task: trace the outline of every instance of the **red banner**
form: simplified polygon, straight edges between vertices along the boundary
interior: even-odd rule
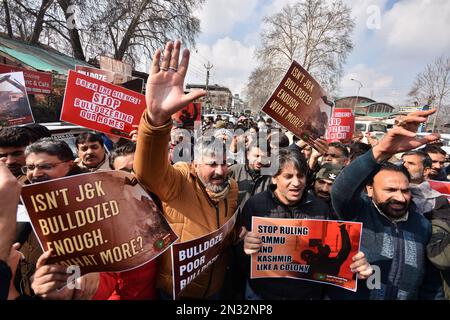
[[[145,96],[135,92],[116,85],[110,84],[70,70],[67,81],[65,94],[61,116],[61,120],[83,126],[98,131],[123,137],[128,139],[131,131],[135,130],[134,126],[138,125],[142,114],[146,107]]]
[[[334,141],[341,141],[345,142],[351,140],[354,132],[355,119],[351,109],[334,109],[330,120],[328,126],[327,133],[326,138],[327,136],[327,142],[330,143]]]
[[[11,66],[10,65],[0,64],[0,74],[4,73],[17,72],[23,72],[26,86],[26,90],[28,94],[50,94],[52,89],[52,75],[51,73],[32,71],[23,68]]]
[[[357,282],[354,275],[351,271],[350,266],[353,262],[352,257],[358,253],[360,246],[362,223],[320,220],[283,219],[252,217],[252,230],[260,235],[263,245],[257,254],[252,255],[251,266],[251,278],[285,278],[300,279],[334,285],[353,291],[357,290]]]

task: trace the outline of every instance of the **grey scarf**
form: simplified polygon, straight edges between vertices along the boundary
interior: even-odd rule
[[[411,188],[411,192],[413,197],[412,199],[417,208],[418,212],[422,214],[429,212],[434,209],[437,197],[442,196],[442,194],[437,191],[433,190],[427,180],[419,184],[410,184]]]

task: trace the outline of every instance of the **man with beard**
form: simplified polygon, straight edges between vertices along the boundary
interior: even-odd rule
[[[448,181],[444,168],[446,153],[443,149],[433,144],[425,146],[421,151],[426,152],[431,159],[432,163],[430,170],[425,172],[425,180],[429,180]]]
[[[360,299],[418,299],[426,270],[426,246],[431,236],[431,226],[429,222],[411,203],[410,176],[404,167],[399,167],[387,162],[395,153],[402,152],[417,148],[422,145],[439,139],[439,135],[432,134],[416,139],[416,132],[420,124],[426,122],[429,115],[433,114],[437,110],[433,109],[428,111],[421,111],[410,114],[386,134],[380,142],[370,151],[359,157],[341,172],[333,186],[332,195],[332,202],[337,214],[346,220],[355,220],[363,223],[361,250],[366,253],[369,262],[379,267],[379,272],[375,275],[378,280],[376,284],[368,281],[366,285],[359,285],[356,293],[343,292],[338,290],[334,293],[341,298]],[[366,186],[367,194],[362,191]]]
[[[25,158],[24,151],[26,147],[31,143],[31,138],[29,132],[25,128],[21,127],[8,127],[0,129],[0,161],[6,164],[6,165],[13,175],[17,178],[19,182],[23,184],[26,180],[26,176],[21,172],[21,167],[25,165]]]
[[[411,179],[411,184],[410,184],[413,200],[418,210],[428,218],[430,218],[432,214],[432,210],[442,210],[440,209],[448,210],[450,207],[447,198],[440,193],[432,189],[429,183],[425,178],[426,174],[432,170],[432,161],[428,154],[420,149],[406,152],[402,155],[403,165],[409,172]]]
[[[178,162],[172,166],[168,160],[168,146],[172,124],[171,116],[192,101],[207,94],[201,90],[183,94],[183,84],[189,61],[189,49],[183,52],[180,64],[179,59],[181,43],[178,39],[175,43],[167,42],[161,63],[161,53],[158,49],[154,55],[146,90],[146,98],[147,110],[143,113],[140,124],[134,163],[134,172],[141,183],[150,191],[156,194],[162,202],[164,215],[181,242],[204,236],[218,229],[231,218],[237,207],[237,183],[228,177],[229,172],[226,162],[226,146],[221,139],[216,139],[212,136],[205,136],[196,141],[194,149],[195,156],[193,166],[183,162]],[[221,254],[214,263],[191,281],[181,293],[179,298],[194,299],[218,299],[223,284],[226,266],[226,255]],[[159,270],[157,282],[161,298],[172,299],[173,284],[172,279],[172,264],[170,252],[166,251],[159,261]]]
[[[340,167],[341,168],[345,167],[349,162],[349,152],[346,146],[339,142],[333,142],[329,144],[328,145],[328,151],[323,155],[321,163],[322,166],[327,163],[329,163]]]
[[[103,140],[101,136],[97,134],[89,132],[86,132],[79,135],[76,139],[75,143],[77,148],[78,156],[76,160],[77,165],[90,171],[91,172],[99,170],[109,170],[109,164],[108,157],[105,151]]]
[[[431,221],[432,225],[432,237],[427,247],[427,253],[429,260],[433,263],[434,267],[428,263],[427,266],[427,275],[430,277],[424,281],[426,285],[423,289],[427,296],[433,298],[441,298],[440,285],[441,280],[446,292],[446,298],[450,300],[449,279],[448,272],[446,273],[443,267],[446,259],[445,246],[442,245],[448,236],[450,221],[450,205],[446,197],[439,192],[432,189],[429,183],[424,177],[425,173],[430,171],[432,166],[432,160],[428,154],[422,150],[414,150],[402,154],[403,165],[407,169],[411,176],[411,187],[412,199],[418,211]],[[440,273],[436,268],[441,269]],[[434,289],[439,287],[439,290]],[[436,290],[438,295],[436,297]]]
[[[410,175],[412,184],[422,184],[425,180],[425,176],[429,176],[428,175],[432,169],[432,160],[428,154],[422,150],[414,150],[406,152],[402,155],[403,166],[407,169]]]

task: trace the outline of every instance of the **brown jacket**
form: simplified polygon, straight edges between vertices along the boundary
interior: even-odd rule
[[[168,145],[170,137],[171,121],[160,127],[154,127],[149,124],[146,111],[144,113],[140,123],[137,146],[134,163],[134,171],[139,181],[150,191],[156,194],[163,203],[163,212],[170,225],[179,238],[178,242],[183,242],[203,236],[216,230],[232,217],[237,207],[238,189],[237,184],[233,179],[227,197],[216,205],[211,201],[204,188],[195,174],[191,169],[190,165],[185,163],[178,163],[172,166],[168,161]],[[212,266],[191,282],[181,294],[181,298],[199,299],[206,298],[219,292],[223,283],[226,266],[226,256],[222,255]],[[157,286],[167,294],[172,295],[172,267],[170,249],[161,256],[158,275]]]

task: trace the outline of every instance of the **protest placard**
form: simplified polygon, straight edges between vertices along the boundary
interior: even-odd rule
[[[210,267],[217,259],[222,252],[227,248],[230,243],[230,239],[237,217],[237,212],[221,227],[217,230],[209,234],[202,237],[181,243],[177,243],[172,246],[172,263],[173,285],[173,296],[175,300],[183,290],[196,278],[204,271]]]
[[[123,171],[100,171],[95,173],[83,174],[24,186],[22,193],[22,200],[26,208],[34,230],[44,251],[53,249],[49,263],[56,263],[68,266],[73,265],[79,266],[82,274],[93,272],[120,272],[138,267],[155,258],[166,250],[177,238],[158,208],[151,198],[138,183],[134,175]]]
[[[252,217],[252,230],[260,236],[263,244],[259,252],[253,255],[251,261],[251,278],[291,278],[319,282],[338,286],[355,292],[357,288],[356,276],[350,271],[353,256],[359,252],[362,223],[334,221],[326,220],[276,219],[257,217]]]
[[[355,123],[355,119],[351,109],[343,108],[342,109],[338,108],[339,109],[333,109],[332,115],[329,122],[326,136],[328,144],[334,141],[348,142],[352,140],[354,129]]]
[[[331,113],[331,106],[325,102],[327,95],[325,91],[313,77],[297,62],[293,61],[286,74],[263,107],[262,110],[267,114],[300,138],[306,141],[310,141],[325,135],[328,123]]]
[[[69,70],[69,75],[67,81],[65,95],[61,115],[61,120],[77,124],[98,131],[123,137],[130,139],[129,135],[139,123],[142,114],[146,107],[145,96],[135,92],[116,85],[110,84],[100,80]]]
[[[185,107],[173,115],[172,118],[176,123],[177,127],[189,130],[193,130],[196,122],[201,122],[201,102],[191,102]]]
[[[115,81],[116,77],[116,73],[108,70],[104,70],[91,67],[77,65],[75,69],[77,72],[91,77],[96,79],[110,83],[117,84]],[[119,81],[121,87],[126,88],[135,92],[142,93],[143,91],[144,80],[141,78],[136,78],[125,82]]]
[[[4,73],[19,72],[23,72],[25,83],[26,90],[28,94],[50,94],[52,89],[52,73],[46,72],[42,72],[34,71],[22,68],[4,64],[0,64],[0,74]]]
[[[77,72],[85,75],[105,82],[112,83],[113,83],[114,79],[114,72],[106,70],[99,69],[91,67],[76,65],[75,70]]]
[[[29,102],[26,90],[24,77],[22,72],[14,72],[10,73],[0,74],[0,127],[13,126],[34,123],[34,119]]]

